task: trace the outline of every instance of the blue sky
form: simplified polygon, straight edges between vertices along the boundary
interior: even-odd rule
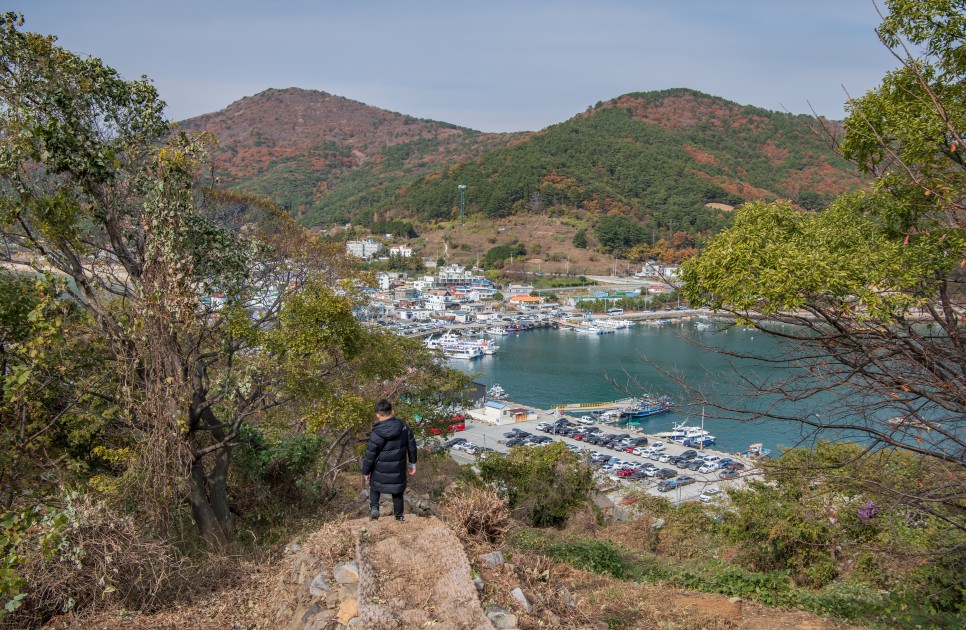
[[[869,91],[896,62],[873,33],[880,20],[872,0],[533,0],[501,1],[278,0],[266,2],[210,0],[148,2],[141,0],[0,0],[0,8],[25,12],[26,30],[56,35],[63,48],[99,57],[130,79],[145,74],[155,82],[173,121],[217,110],[238,99],[271,88],[297,87],[320,90],[417,117],[440,120],[484,131],[536,130],[572,117],[595,103],[630,92],[685,87],[771,110],[818,114],[841,120],[845,99]]]

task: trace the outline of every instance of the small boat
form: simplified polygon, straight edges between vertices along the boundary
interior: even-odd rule
[[[494,384],[491,388],[487,390],[486,394],[490,399],[497,400],[504,400],[508,398],[508,395],[502,387],[498,384]]]
[[[502,326],[494,326],[486,329],[487,334],[495,336],[502,336],[507,334],[507,329]]]
[[[479,342],[480,347],[484,355],[493,355],[499,350],[500,346],[496,344],[493,340],[485,339]]]
[[[767,458],[770,454],[770,449],[764,448],[762,443],[755,443],[750,445],[748,450],[741,454],[744,456],[753,459],[762,459]]]

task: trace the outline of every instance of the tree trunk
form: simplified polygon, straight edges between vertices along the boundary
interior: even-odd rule
[[[211,473],[207,477],[209,498],[211,507],[222,531],[229,539],[232,535],[233,528],[227,493],[228,472],[231,455],[231,447],[227,445],[217,452]]]
[[[214,550],[222,549],[227,546],[229,539],[228,533],[222,526],[210,499],[207,480],[201,460],[195,460],[191,466],[189,501],[196,524],[204,539],[208,548]]]

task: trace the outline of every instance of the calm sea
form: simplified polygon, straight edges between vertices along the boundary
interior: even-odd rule
[[[610,334],[593,336],[551,329],[540,329],[499,337],[500,351],[473,361],[452,360],[451,365],[474,374],[477,380],[489,386],[500,384],[512,401],[545,409],[555,404],[611,401],[631,395],[669,395],[676,403],[675,411],[643,419],[641,427],[650,433],[672,429],[674,423],[701,424],[704,409],[704,427],[718,438],[717,448],[727,452],[745,451],[751,443],[762,442],[769,448],[810,443],[812,436],[805,435],[797,424],[773,421],[737,420],[735,416],[696,403],[681,383],[700,389],[710,398],[731,408],[761,408],[772,403],[740,388],[740,378],[775,379],[784,368],[746,360],[737,362],[700,345],[777,357],[783,350],[776,340],[756,331],[733,327],[725,331],[696,329],[697,321],[681,321],[660,326],[638,325]],[[784,404],[782,412],[792,417],[803,417],[816,412],[809,404]]]

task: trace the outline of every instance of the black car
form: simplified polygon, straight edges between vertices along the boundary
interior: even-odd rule
[[[445,448],[450,448],[455,445],[460,443],[467,442],[467,438],[457,437],[449,440],[444,444]]]
[[[695,478],[690,476],[681,476],[676,479],[677,486],[682,486],[697,482]]]
[[[511,447],[517,446],[527,443],[523,439],[517,438],[513,438],[506,441],[506,446]]]
[[[669,468],[659,469],[655,474],[655,476],[661,479],[667,480],[668,479],[672,479],[677,476],[677,471]]]
[[[640,470],[631,474],[627,479],[632,480],[645,480],[651,476],[647,471]]]
[[[691,461],[685,465],[680,467],[693,471],[695,471],[705,464],[704,460],[696,459]]]
[[[697,452],[694,450],[685,450],[678,456],[689,460],[697,458]]]

